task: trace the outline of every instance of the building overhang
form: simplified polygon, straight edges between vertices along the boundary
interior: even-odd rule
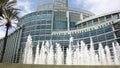
[[[80,24],[87,21],[97,18],[104,16],[111,15],[117,13],[119,13],[120,11],[120,10],[116,10],[118,11],[113,11],[111,12],[98,15],[92,16],[90,17],[77,22],[76,25]]]

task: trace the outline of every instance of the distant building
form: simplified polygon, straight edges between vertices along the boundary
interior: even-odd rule
[[[19,48],[20,41],[22,30],[23,29],[19,28],[18,29],[9,35],[7,41],[6,48],[3,59],[3,63],[15,63],[19,62],[18,55],[18,54],[20,51],[20,46]],[[0,59],[1,57],[3,44],[3,39],[1,39],[0,42]]]
[[[116,42],[116,41],[120,43],[120,11],[117,11],[104,14],[98,15],[97,16],[90,12],[85,10],[74,9],[72,8],[68,8],[68,0],[45,0],[45,2],[40,3],[38,6],[37,11],[33,12],[22,17],[22,21],[18,22],[23,26],[21,38],[21,40],[19,46],[20,46],[19,50],[20,50],[17,58],[21,58],[22,56],[22,49],[23,49],[25,45],[27,40],[27,36],[30,34],[32,37],[33,45],[36,46],[38,42],[38,40],[41,45],[43,41],[52,41],[52,42],[54,46],[56,42],[60,43],[62,46],[67,47],[69,43],[69,39],[71,36],[74,37],[74,41],[73,43],[75,46],[77,42],[83,40],[89,47],[90,42],[90,38],[92,38],[95,48],[96,50],[98,47],[98,43],[101,42],[103,46],[107,45],[111,47],[112,42]],[[18,62],[21,59],[17,59]]]

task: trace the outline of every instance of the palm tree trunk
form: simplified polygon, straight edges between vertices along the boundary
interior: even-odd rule
[[[6,32],[3,44],[2,55],[1,56],[0,63],[2,63],[5,51],[7,42],[7,38],[9,27],[6,27]]]

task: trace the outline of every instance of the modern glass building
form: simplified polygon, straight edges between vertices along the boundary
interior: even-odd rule
[[[50,41],[50,39],[53,43],[57,41],[54,40],[55,35],[53,35],[53,32],[57,32],[60,31],[64,32],[65,31],[69,31],[77,29],[76,23],[79,21],[94,15],[94,14],[88,11],[82,10],[78,10],[77,8],[77,10],[69,8],[68,7],[68,0],[46,0],[42,2],[38,5],[37,11],[31,13],[24,16],[24,18],[23,16],[21,21],[20,23],[23,27],[21,39],[20,43],[20,47],[23,48],[24,48],[25,44],[26,44],[27,38],[29,34],[32,36],[33,45],[36,46],[38,44],[38,40],[41,45],[43,41],[48,41],[46,40]],[[22,54],[22,51],[19,53]],[[58,41],[61,40],[60,38]],[[69,38],[69,37],[70,36],[66,37]],[[66,40],[65,38],[64,40]],[[67,41],[66,43],[68,43]],[[22,58],[22,55],[21,56]]]
[[[94,45],[97,50],[98,46],[98,42],[99,43],[101,42],[103,46],[107,45],[111,47],[112,46],[112,42],[116,42],[116,41],[120,43],[120,35],[119,37],[120,33],[120,11],[117,11],[113,12],[97,16],[93,16],[88,18],[81,21],[78,21],[76,24],[76,28],[75,30],[65,31],[56,31],[58,32],[54,31],[52,33],[52,38],[53,42],[58,42],[62,44],[67,45],[69,42],[69,38],[70,36],[74,37],[74,44],[76,45],[77,42],[83,40],[89,47],[90,42],[90,38],[92,38]]]
[[[45,0],[39,4],[37,10],[37,11],[30,13],[22,17],[22,20],[19,22],[23,27],[20,37],[19,48],[17,56],[16,62],[20,62],[20,60],[22,60],[17,58],[22,58],[23,49],[26,43],[28,35],[30,34],[32,37],[32,42],[34,46],[34,47],[38,44],[38,40],[40,44],[41,45],[43,41],[52,41],[52,43],[54,46],[56,42],[61,44],[63,47],[67,47],[69,43],[69,39],[70,37],[74,37],[74,41],[73,44],[76,45],[78,41],[79,41],[83,40],[88,46],[89,47],[90,42],[90,38],[92,38],[95,48],[96,50],[98,47],[98,43],[101,42],[103,46],[105,46],[107,45],[111,47],[112,42],[116,42],[116,41],[120,43],[120,11],[116,11],[104,14],[99,15],[95,15],[92,13],[88,11],[79,9],[69,8],[68,5],[68,0]]]
[[[81,20],[89,17],[95,14],[92,13],[87,11],[82,10],[78,10],[70,9],[68,7],[68,0],[47,0],[47,1],[40,3],[40,4],[37,9],[37,11],[31,13],[26,15],[23,18],[22,16],[22,21],[19,23],[23,25],[23,29],[22,33],[21,44],[22,45],[24,46],[26,42],[27,38],[27,37],[29,34],[32,35],[33,43],[33,45],[37,45],[38,40],[40,40],[40,42],[47,40],[52,40],[53,38],[52,33],[54,32],[63,31],[61,32],[68,31],[69,31],[77,29],[76,23]]]

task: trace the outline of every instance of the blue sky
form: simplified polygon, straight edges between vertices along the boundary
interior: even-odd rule
[[[82,9],[90,11],[98,15],[103,13],[107,13],[113,11],[120,10],[120,0],[69,0],[69,7]],[[21,9],[20,16],[24,16],[26,14],[30,13],[34,11],[36,11],[37,5],[41,2],[46,0],[17,0],[18,3],[16,5],[17,8]],[[0,38],[4,36],[5,32],[5,28],[4,30],[1,26],[0,29]]]
[[[120,1],[120,0],[68,0],[69,2],[69,7],[78,8],[90,11],[96,14],[100,14],[110,12],[111,11],[120,10],[120,3],[119,5]],[[21,15],[22,16],[26,14],[31,12],[36,11],[37,5],[41,2],[46,0],[18,0],[17,7],[21,9],[22,9],[20,16]]]

